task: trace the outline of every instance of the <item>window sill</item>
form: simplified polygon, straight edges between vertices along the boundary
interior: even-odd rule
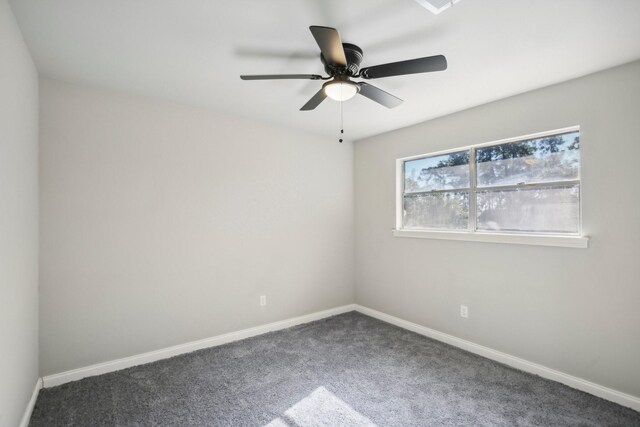
[[[422,230],[399,230],[395,229],[392,236],[399,237],[420,238],[450,240],[469,241],[495,243],[517,244],[547,246],[578,248],[588,248],[588,237],[555,235],[531,235],[521,234],[468,232],[448,231]]]

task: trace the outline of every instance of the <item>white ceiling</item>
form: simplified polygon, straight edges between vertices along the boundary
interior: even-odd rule
[[[44,76],[164,99],[326,135],[337,135],[339,127],[339,104],[328,99],[313,112],[297,111],[322,85],[317,81],[240,81],[239,74],[302,73],[323,73],[315,42],[308,30],[309,25],[333,26],[340,31],[343,42],[358,44],[364,51],[363,66],[444,53],[449,63],[448,71],[381,79],[369,82],[406,100],[400,107],[390,111],[361,96],[344,103],[346,138],[359,139],[631,61],[640,58],[640,0],[464,0],[436,17],[412,0],[12,0],[12,7],[39,69]]]

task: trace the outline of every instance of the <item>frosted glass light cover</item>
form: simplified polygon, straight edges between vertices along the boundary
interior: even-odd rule
[[[327,96],[337,101],[345,101],[350,99],[358,93],[358,87],[356,84],[349,82],[334,82],[326,85],[324,89]]]

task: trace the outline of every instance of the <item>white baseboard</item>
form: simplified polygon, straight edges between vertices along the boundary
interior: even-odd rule
[[[38,378],[35,385],[34,390],[26,408],[23,416],[19,425],[19,427],[27,427],[29,423],[37,398],[38,394],[42,387],[42,379]]]
[[[640,398],[609,388],[594,383],[505,353],[432,329],[356,304],[356,310],[361,313],[414,332],[454,346],[515,368],[524,371],[552,380],[630,408],[640,412]]]
[[[335,308],[221,335],[115,360],[43,377],[41,383],[39,380],[20,427],[26,426],[34,406],[37,394],[41,387],[51,387],[88,377],[115,371],[211,347],[216,346],[332,316],[355,310],[361,313],[414,332],[435,339],[507,365],[555,381],[633,409],[640,412],[640,398],[602,386],[597,384],[493,349],[432,329],[356,304],[351,304]]]
[[[351,304],[310,314],[271,323],[183,344],[93,365],[43,377],[43,387],[51,387],[88,377],[98,375],[164,359],[210,347],[216,346],[282,329],[355,310],[355,304]]]

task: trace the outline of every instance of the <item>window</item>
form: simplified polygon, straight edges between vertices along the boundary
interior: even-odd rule
[[[509,235],[520,236],[512,239],[515,243],[528,243],[526,237],[537,237],[536,242],[563,242],[562,238],[581,237],[580,190],[580,129],[575,127],[535,135],[473,146],[466,148],[398,160],[398,200],[396,236],[448,238],[455,234],[455,239],[498,241],[485,236],[501,235],[500,241],[509,241]],[[586,247],[585,240],[559,245]],[[461,239],[460,233],[475,236]],[[539,239],[547,235],[550,239]]]

